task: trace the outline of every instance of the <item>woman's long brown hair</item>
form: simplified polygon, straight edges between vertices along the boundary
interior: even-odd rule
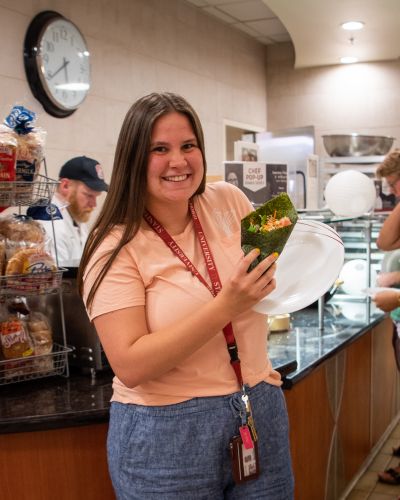
[[[97,290],[121,249],[133,238],[138,231],[141,224],[145,207],[147,188],[147,168],[152,130],[155,122],[159,117],[172,112],[178,112],[184,114],[189,119],[203,157],[204,169],[203,179],[195,194],[204,192],[206,179],[206,165],[203,133],[200,121],[196,113],[189,103],[181,96],[171,93],[152,93],[136,101],[126,115],[118,138],[112,174],[108,193],[99,215],[89,234],[81,260],[78,276],[79,293],[83,296],[83,279],[93,255],[110,232],[117,225],[121,225],[123,229],[121,239],[115,248],[109,252],[104,260],[104,264],[87,295],[86,306],[90,310]],[[96,264],[99,261],[91,262],[91,266]]]

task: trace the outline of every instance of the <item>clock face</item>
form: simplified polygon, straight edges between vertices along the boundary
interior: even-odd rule
[[[34,17],[29,26],[24,40],[24,62],[27,79],[33,94],[41,103],[46,111],[53,116],[62,118],[71,115],[83,102],[90,88],[90,55],[85,40],[77,27],[71,22],[55,11],[43,11]]]
[[[83,37],[75,25],[63,18],[50,22],[44,31],[40,39],[38,61],[40,72],[40,77],[44,87],[47,88],[49,97],[58,105],[66,109],[76,109],[84,100],[90,87],[90,68],[89,53]]]

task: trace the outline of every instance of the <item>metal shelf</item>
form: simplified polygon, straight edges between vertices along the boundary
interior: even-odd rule
[[[65,269],[57,266],[56,270],[26,274],[0,276],[0,300],[12,295],[38,297],[42,295],[48,295],[57,294],[62,334],[62,344],[53,342],[51,354],[33,355],[21,358],[4,359],[0,354],[0,385],[16,383],[22,381],[59,375],[69,377],[68,353],[72,350],[67,346],[66,337],[64,310],[62,295],[62,276]],[[35,205],[50,206],[52,197],[59,182],[48,178],[46,159],[42,160],[44,167],[45,175],[38,175],[34,182],[0,182],[0,206],[14,206],[18,207]],[[53,225],[54,243],[55,245],[55,234]]]
[[[23,381],[47,377],[57,375],[66,376],[68,369],[68,353],[73,350],[69,347],[53,343],[52,353],[41,355],[33,355],[28,357],[24,357],[0,360],[0,385],[10,384]]]
[[[353,156],[348,157],[322,157],[321,159],[324,163],[337,164],[365,164],[363,165],[380,163],[384,160],[385,156],[359,156],[357,157]]]

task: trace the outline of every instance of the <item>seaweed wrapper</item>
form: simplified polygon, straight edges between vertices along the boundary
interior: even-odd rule
[[[298,219],[298,214],[287,193],[282,193],[268,201],[256,210],[247,215],[241,222],[241,241],[242,249],[246,255],[254,248],[259,248],[261,252],[257,259],[253,261],[249,268],[249,272],[263,259],[274,252],[281,253]],[[266,233],[253,233],[248,231],[252,219],[257,221],[257,216],[261,215],[274,216],[278,219],[284,217],[288,217],[292,223],[291,225],[276,229]]]

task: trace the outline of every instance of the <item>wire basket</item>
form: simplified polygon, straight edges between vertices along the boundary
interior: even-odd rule
[[[59,268],[55,271],[37,272],[38,273],[24,274],[8,275],[0,277],[0,295],[21,295],[44,294],[52,293],[61,287],[63,272],[67,270],[64,268]]]
[[[70,348],[54,343],[52,352],[48,354],[11,359],[4,360],[0,361],[0,386],[13,383],[52,376],[59,375],[66,375],[67,371],[68,353],[73,350]]]
[[[0,207],[38,205],[43,206],[48,205],[54,193],[59,182],[42,175],[38,175],[36,180],[31,182],[23,181],[0,182]]]

